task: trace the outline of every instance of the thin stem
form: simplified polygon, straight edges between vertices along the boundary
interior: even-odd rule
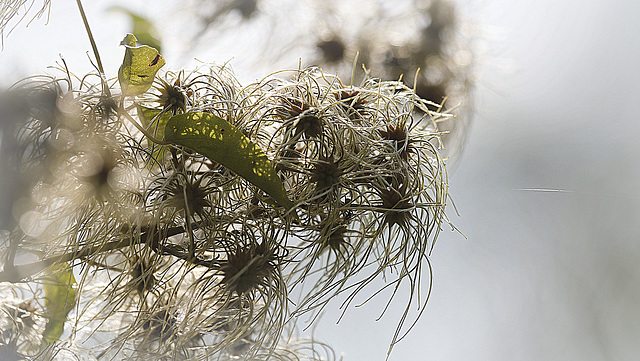
[[[94,38],[87,19],[85,12],[82,5],[81,0],[76,0],[77,5],[85,27],[96,60],[99,73],[102,83],[104,91],[108,97],[112,97],[111,96],[110,90],[107,84],[104,69],[98,49]]]
[[[82,5],[81,0],[76,0],[82,19],[90,41],[94,54],[96,58],[98,69],[101,75],[104,75],[104,70],[95,41],[93,36],[85,13]]]
[[[32,263],[21,265],[6,264],[4,269],[0,274],[0,282],[7,282],[16,283],[21,282],[52,265],[89,257],[96,254],[119,249],[138,244],[149,244],[152,250],[157,253],[163,255],[169,255],[183,260],[192,264],[212,268],[216,266],[216,260],[204,260],[192,257],[173,245],[164,245],[160,244],[160,234],[155,230],[149,230],[141,235],[138,239],[132,238],[127,238],[115,241],[108,242],[104,244],[85,248],[79,251],[72,252],[61,255],[48,258]],[[170,228],[163,235],[165,239],[185,232],[185,228],[180,226]],[[193,228],[200,228],[200,222],[192,225]]]
[[[122,106],[117,109],[119,115],[123,116],[129,120],[141,133],[154,143],[161,145],[169,145],[174,143],[160,140],[156,138],[140,125]],[[121,102],[124,105],[124,97],[123,95]]]

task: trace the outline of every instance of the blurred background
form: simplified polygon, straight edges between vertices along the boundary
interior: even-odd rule
[[[463,235],[445,226],[431,257],[434,270],[434,288],[427,309],[411,333],[394,348],[389,360],[637,360],[640,349],[640,154],[640,26],[640,2],[629,0],[558,1],[546,0],[496,1],[486,0],[453,1],[456,15],[455,43],[457,68],[452,69],[451,78],[469,95],[451,94],[464,100],[456,139],[465,139],[463,148],[451,146],[450,192],[456,208],[450,207],[449,218]],[[193,0],[179,6],[169,1],[141,1],[134,4],[115,1],[85,2],[86,10],[106,67],[114,77],[124,52],[117,46],[131,26],[130,17],[107,10],[118,3],[155,21],[169,70],[198,65],[193,59],[230,63],[242,81],[254,81],[281,67],[312,63],[335,53],[335,37],[344,42],[343,57],[352,59],[359,39],[367,38],[353,29],[364,28],[368,37],[385,36],[384,52],[398,44],[414,22],[384,22],[359,1],[344,1],[351,14],[328,8],[326,22],[304,23],[304,15],[292,1],[274,0],[271,7],[258,4],[264,15],[253,18],[251,8],[236,6],[242,1],[222,1],[206,12],[220,24],[208,30],[189,25],[203,5]],[[46,16],[29,24],[22,22],[5,38],[0,58],[0,85],[3,89],[23,77],[44,72],[63,56],[71,69],[79,75],[93,70],[86,54],[90,48],[74,3],[53,1],[47,25]],[[346,360],[384,360],[401,309],[390,310],[380,321],[375,321],[385,304],[382,297],[361,308],[350,309],[338,325],[334,325],[341,313],[336,302],[312,333],[333,347]],[[248,31],[236,35],[233,29],[248,18],[250,27],[271,29],[269,40]],[[407,2],[388,1],[381,14],[390,17]],[[374,61],[389,56],[374,48],[368,53]],[[352,9],[364,14],[375,21],[360,23]],[[283,24],[301,30],[295,34],[280,30]],[[465,51],[473,55],[471,64],[463,57]],[[334,25],[333,31],[322,32],[327,23]],[[390,52],[401,60],[403,52]],[[300,2],[313,7],[314,1]]]

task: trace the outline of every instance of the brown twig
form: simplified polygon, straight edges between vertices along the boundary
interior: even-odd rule
[[[34,275],[52,265],[77,260],[82,260],[94,255],[131,246],[139,244],[147,244],[155,252],[161,255],[169,255],[183,260],[192,264],[212,268],[217,267],[218,263],[214,260],[204,260],[190,255],[180,247],[172,244],[164,245],[160,241],[176,235],[184,233],[186,231],[183,226],[168,228],[163,234],[154,228],[146,230],[140,237],[133,238],[133,237],[118,240],[95,246],[87,247],[81,250],[47,258],[36,262],[20,265],[15,265],[12,263],[6,263],[3,270],[0,274],[0,282],[8,282],[15,283],[24,282]],[[194,223],[191,228],[198,229],[201,225],[198,223]]]

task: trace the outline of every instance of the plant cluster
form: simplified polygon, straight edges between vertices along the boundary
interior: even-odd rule
[[[374,280],[388,274],[392,288],[409,281],[412,302],[418,302],[418,281],[443,219],[447,192],[444,164],[431,140],[439,135],[430,131],[429,124],[442,115],[427,110],[427,103],[401,83],[370,79],[360,86],[348,86],[314,68],[293,71],[290,77],[271,78],[242,88],[226,68],[213,66],[189,74],[168,72],[159,77],[155,88],[136,97],[122,97],[112,86],[109,98],[100,84],[93,85],[86,79],[30,79],[9,92],[29,103],[18,137],[22,170],[47,169],[34,183],[30,198],[35,205],[21,217],[20,228],[7,243],[2,281],[39,283],[48,277],[45,266],[63,264],[79,276],[75,327],[96,333],[108,331],[120,334],[103,348],[118,355],[144,351],[170,355],[194,349],[211,354],[244,348],[253,356],[263,348],[274,349],[281,333],[292,316],[319,311],[336,295],[346,293],[352,298]],[[265,191],[265,178],[250,182],[233,171],[242,166],[226,159],[221,151],[208,157],[198,141],[186,142],[192,147],[151,140],[163,138],[176,119],[187,124],[191,113],[214,117],[229,124],[265,154],[290,203],[280,202]],[[247,163],[255,162],[255,155],[232,143],[225,153],[240,152]],[[304,288],[303,296],[292,304],[291,291]],[[414,119],[415,108],[423,109],[429,117]],[[30,255],[37,255],[40,261],[25,264]]]
[[[243,359],[316,360],[334,357],[321,343],[295,339],[291,322],[306,314],[312,324],[332,300],[341,299],[345,308],[363,296],[365,301],[388,290],[389,304],[400,294],[405,306],[389,350],[414,326],[411,309],[423,310],[430,295],[431,273],[429,255],[444,221],[448,197],[445,164],[438,147],[442,134],[436,123],[453,117],[438,104],[422,98],[401,81],[384,81],[367,75],[358,85],[348,84],[314,66],[280,72],[249,85],[241,85],[227,66],[207,64],[193,71],[159,71],[165,61],[155,49],[138,45],[131,34],[123,40],[125,57],[117,79],[107,79],[98,58],[98,72],[79,77],[60,63],[61,76],[33,77],[19,82],[0,97],[0,110],[11,138],[10,151],[22,191],[16,193],[18,226],[2,235],[0,280],[5,298],[0,319],[0,354],[16,360],[82,353],[98,359],[212,359]]]

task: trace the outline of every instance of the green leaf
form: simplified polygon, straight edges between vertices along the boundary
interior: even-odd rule
[[[226,167],[259,188],[270,196],[279,204],[288,210],[292,208],[293,204],[289,199],[282,183],[269,160],[262,150],[233,125],[222,119],[209,113],[194,112],[172,116],[165,127],[165,140],[191,149]]]
[[[161,53],[161,41],[159,40],[158,31],[151,21],[123,7],[116,6],[109,9],[110,11],[122,13],[129,16],[132,22],[132,32],[138,40],[138,43],[149,46],[156,49]]]
[[[137,105],[137,109],[138,115],[143,126],[147,127],[151,124],[152,120],[154,124],[150,128],[151,133],[157,137],[162,138],[166,124],[172,115],[168,112],[163,113],[162,115],[158,116],[162,111],[161,109],[150,108],[141,105]]]
[[[73,287],[76,283],[71,267],[66,263],[55,265],[50,268],[50,273],[44,278],[43,283],[45,294],[45,306],[44,315],[48,320],[43,335],[44,344],[50,344],[59,340],[64,330],[64,324],[66,321],[68,313],[74,308],[76,299],[76,291]]]
[[[165,64],[165,60],[156,49],[146,45],[136,46],[137,38],[131,34],[127,34],[121,43],[126,48],[123,62],[118,73],[118,77],[123,95],[130,96],[135,96],[145,93],[152,85],[157,71]]]
[[[161,110],[147,107],[141,105],[137,105],[138,116],[144,127],[148,129],[153,136],[162,139],[165,131],[166,124],[171,117],[171,113],[167,112],[160,115]],[[156,144],[152,143],[152,157],[157,161],[163,158],[169,147],[162,145],[160,146]]]

